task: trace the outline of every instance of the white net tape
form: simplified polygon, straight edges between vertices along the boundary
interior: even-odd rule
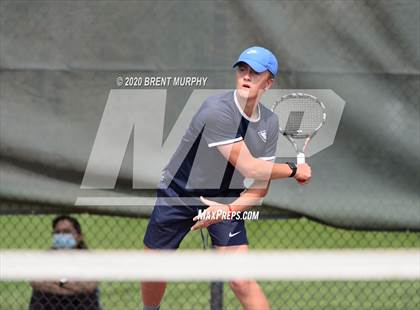
[[[314,281],[337,280],[341,281],[362,280],[420,280],[420,250],[337,250],[333,251],[315,250],[289,250],[285,251],[252,251],[248,253],[220,253],[212,251],[200,252],[182,251],[174,252],[163,251],[151,253],[147,253],[140,251],[49,251],[45,252],[33,251],[2,251],[0,255],[1,268],[0,273],[1,281],[12,281],[53,280],[64,278],[71,280],[126,281],[149,280],[184,281],[206,281],[239,279],[243,278],[274,281],[289,280],[305,280]]]

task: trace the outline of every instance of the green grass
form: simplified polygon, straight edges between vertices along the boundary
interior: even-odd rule
[[[420,305],[420,281],[360,282],[283,282],[261,282],[273,309],[288,309],[292,310],[309,309],[347,309],[351,310],[374,309],[404,310],[417,309]],[[247,231],[251,249],[302,249],[317,248],[328,249],[359,248],[420,248],[420,234],[400,232],[357,232],[333,228],[303,219],[299,220],[271,220],[247,222]],[[147,225],[147,220],[111,217],[107,216],[77,215],[81,223],[87,243],[91,249],[141,249],[143,236]],[[0,249],[48,249],[51,241],[51,224],[52,216],[0,216]],[[168,287],[162,309],[209,309],[209,283],[172,283]],[[101,286],[101,299],[105,309],[118,310],[140,309],[139,284],[130,282],[103,282]],[[0,309],[15,310],[27,309],[31,291],[27,283],[12,283],[0,282]],[[197,249],[202,247],[200,234],[197,232],[189,234],[181,245],[181,249]],[[225,286],[224,303],[226,309],[240,309],[240,305],[226,284]],[[287,266],[277,266],[277,268],[287,268]]]

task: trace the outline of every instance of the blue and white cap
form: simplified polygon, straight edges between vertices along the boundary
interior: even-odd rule
[[[233,67],[237,66],[240,62],[244,62],[248,64],[253,70],[259,73],[263,72],[267,70],[276,76],[278,69],[278,63],[276,58],[272,52],[262,47],[256,46],[248,48],[241,53],[238,59],[233,66]]]

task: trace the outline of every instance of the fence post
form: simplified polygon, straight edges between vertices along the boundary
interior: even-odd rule
[[[210,309],[213,310],[222,310],[223,308],[223,282],[211,282],[210,289]]]

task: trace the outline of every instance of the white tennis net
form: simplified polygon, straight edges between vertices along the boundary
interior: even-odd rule
[[[212,251],[186,251],[170,252],[164,251],[149,253],[138,251],[49,251],[45,252],[33,251],[4,251],[0,254],[1,268],[1,281],[21,281],[52,280],[60,278],[82,281],[87,280],[110,281],[164,280],[169,281],[221,281],[244,278],[260,280],[298,280],[313,281],[336,280],[342,281],[385,280],[420,280],[420,250],[337,250],[333,251],[315,250],[287,250],[285,251],[253,251],[246,253],[220,253]]]

